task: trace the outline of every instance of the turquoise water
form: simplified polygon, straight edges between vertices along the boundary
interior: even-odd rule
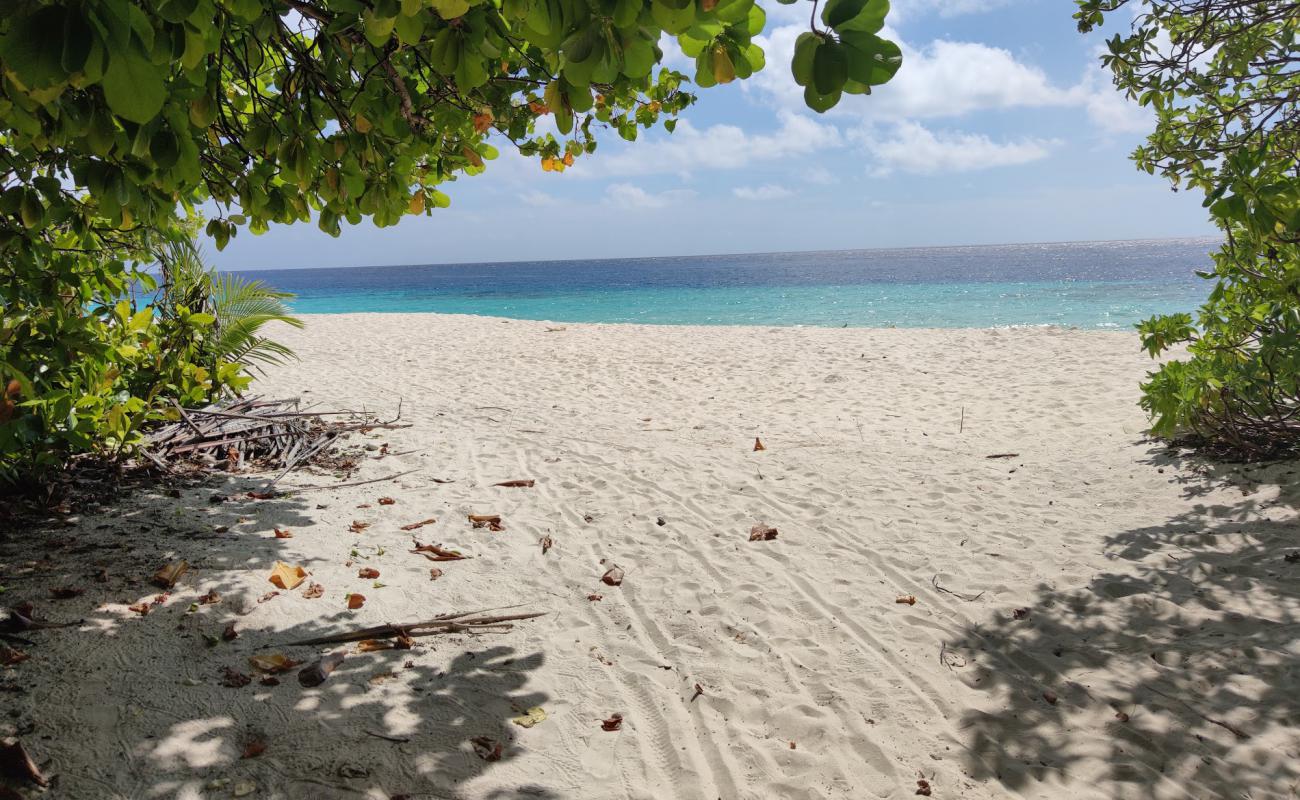
[[[245,273],[297,294],[292,306],[298,314],[358,312],[441,312],[569,322],[935,327],[987,327],[1021,325],[1055,325],[1088,328],[1127,328],[1152,314],[1191,310],[1203,301],[1211,286],[1192,271],[1206,266],[1213,240],[1179,240],[719,256],[686,258],[349,268],[345,269],[264,271]]]

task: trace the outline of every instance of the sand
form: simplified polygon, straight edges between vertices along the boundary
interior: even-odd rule
[[[416,470],[394,481],[265,500],[209,501],[259,485],[256,476],[219,477],[170,497],[161,489],[75,512],[63,525],[10,533],[0,551],[5,603],[32,600],[49,619],[86,618],[80,628],[34,633],[28,661],[4,669],[5,732],[17,733],[56,781],[48,796],[74,798],[803,798],[914,797],[923,779],[937,798],[1185,798],[1294,796],[1300,776],[1299,566],[1283,561],[1300,532],[1296,466],[1216,467],[1146,440],[1136,384],[1150,365],[1130,332],[717,328],[561,324],[439,315],[310,316],[306,330],[278,333],[302,358],[258,382],[256,392],[340,407],[400,413],[412,427],[352,439],[371,448],[353,481]],[[283,642],[358,627],[515,603],[549,613],[498,635],[425,637],[415,650],[351,653],[322,687],[304,689],[290,672],[275,686],[222,687],[222,667],[245,671],[256,651],[312,660],[327,648],[283,647]],[[274,561],[302,565],[325,590],[317,600],[293,591],[260,603]],[[182,557],[194,566],[167,600],[142,618],[126,606],[158,595],[146,580],[160,564]],[[409,552],[411,537],[463,550],[473,559],[437,565]],[[501,514],[504,531],[471,528],[469,513]],[[502,743],[499,761],[475,755],[475,736]],[[547,719],[527,730],[510,719],[540,705]],[[87,590],[71,601],[46,599],[57,585]],[[773,541],[748,541],[758,522],[780,531]],[[333,475],[302,473],[285,484],[331,483]],[[204,643],[233,622],[241,636],[232,642]],[[621,587],[600,582],[613,564],[626,571]],[[437,522],[411,534],[399,527],[432,516]],[[492,486],[513,479],[535,479],[532,489]],[[240,758],[251,740],[266,744],[260,756]],[[346,594],[365,594],[363,608],[347,610]],[[222,602],[190,608],[211,589]],[[357,572],[378,569],[380,588]],[[617,713],[621,730],[601,729]]]

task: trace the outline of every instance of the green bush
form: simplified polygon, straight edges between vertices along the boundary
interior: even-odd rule
[[[1180,314],[1154,317],[1138,325],[1143,345],[1154,358],[1186,345],[1187,357],[1169,359],[1147,377],[1141,403],[1153,418],[1153,433],[1172,439],[1189,439],[1231,457],[1257,459],[1300,451],[1300,176],[1296,168],[1300,142],[1300,71],[1295,70],[1300,19],[1295,3],[1242,3],[1231,0],[1178,0],[1136,4],[1129,33],[1111,38],[1103,63],[1110,69],[1116,86],[1156,113],[1156,129],[1132,156],[1140,170],[1167,177],[1175,186],[1202,190],[1212,219],[1224,233],[1224,246],[1213,256],[1215,269],[1202,275],[1215,283],[1198,315]],[[1131,0],[1077,0],[1080,31],[1091,31]]]
[[[61,279],[56,271],[41,281],[9,281],[0,283],[5,312],[0,319],[0,385],[7,387],[0,405],[0,479],[34,478],[81,452],[116,458],[132,453],[146,423],[175,417],[175,404],[191,407],[246,388],[251,365],[291,355],[287,349],[260,336],[258,330],[271,319],[301,324],[286,315],[284,295],[228,275],[217,275],[206,268],[189,241],[166,244],[157,254],[165,282],[160,286],[154,275],[118,260]]]

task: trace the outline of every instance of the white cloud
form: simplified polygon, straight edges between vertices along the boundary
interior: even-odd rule
[[[694,192],[687,190],[671,190],[659,193],[651,193],[635,185],[624,183],[616,183],[608,186],[606,190],[606,196],[608,200],[617,206],[626,209],[655,209],[664,208],[674,203],[694,196]]]
[[[760,201],[779,199],[791,196],[793,192],[787,188],[773,184],[767,184],[758,187],[742,186],[732,188],[733,194],[740,199]]]
[[[915,121],[895,124],[892,135],[884,137],[863,134],[858,136],[877,161],[872,173],[882,175],[896,170],[916,174],[954,173],[1025,164],[1045,158],[1058,141],[1026,138],[998,143],[984,135],[957,131],[942,131],[936,134]]]
[[[1010,4],[1013,0],[897,0],[891,5],[890,14],[892,22],[919,17],[936,12],[940,17],[947,18],[976,13],[982,13],[998,9]]]
[[[591,169],[577,174],[592,176],[627,176],[670,173],[690,177],[693,172],[702,169],[738,169],[752,164],[786,158],[841,146],[843,138],[837,128],[791,112],[782,112],[778,114],[779,128],[769,133],[750,133],[735,125],[721,124],[704,129],[694,128],[687,119],[681,119],[674,134],[633,144],[616,153],[590,159]]]
[[[537,207],[551,207],[557,205],[560,201],[553,196],[541,191],[531,190],[520,195],[520,200],[527,205]]]
[[[870,118],[894,120],[951,117],[989,109],[1075,105],[1081,98],[1077,88],[1055,86],[1041,69],[1018,60],[1010,51],[980,43],[938,39],[919,49],[909,45],[887,28],[882,35],[899,43],[903,53],[902,67],[890,82],[876,88],[869,98],[848,97],[833,113],[857,113]],[[773,95],[784,108],[804,108],[803,91],[794,81],[788,66],[793,55],[794,41],[807,26],[791,25],[774,28],[759,41],[767,53],[768,66],[745,85]]]

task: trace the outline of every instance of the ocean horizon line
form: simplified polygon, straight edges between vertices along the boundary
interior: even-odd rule
[[[479,261],[450,261],[375,263],[339,266],[247,266],[234,269],[217,267],[220,273],[252,273],[416,268],[425,267],[496,267],[517,264],[578,264],[604,262],[668,261],[689,259],[788,256],[945,250],[952,251],[982,249],[1092,245],[1179,243],[1203,242],[1213,244],[1223,238],[1210,235],[1177,236],[1107,239],[1050,240],[992,243],[918,245],[906,245],[883,247],[837,248],[810,250],[774,250],[677,254],[670,255],[566,258],[515,259]]]

